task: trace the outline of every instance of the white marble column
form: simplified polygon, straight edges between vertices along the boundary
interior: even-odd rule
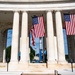
[[[7,36],[7,31],[3,33],[4,37],[2,37],[3,39],[3,63],[7,62],[6,61],[6,48]],[[1,44],[2,44],[2,43],[1,42]]]
[[[55,63],[54,50],[54,35],[53,26],[53,22],[52,11],[48,11],[47,14],[47,58],[48,56],[47,60],[48,58],[48,63],[51,63],[49,64],[54,63]]]
[[[7,62],[5,60],[5,53],[6,55],[5,50],[4,48],[3,53],[3,63]]]
[[[29,52],[30,54],[29,42],[29,37],[27,37],[27,59],[29,63],[30,61],[30,57]]]
[[[54,36],[54,40],[55,52],[54,50],[55,55],[55,59],[58,64],[58,62],[57,59],[58,61],[57,51],[58,53],[57,48],[57,38],[58,37]]]
[[[12,38],[12,42],[11,55],[11,62],[17,62],[18,60],[18,47],[19,35],[19,12],[17,11],[14,12],[13,23],[13,29]]]
[[[21,53],[21,57],[20,62],[25,62],[26,64],[28,59],[27,58],[28,50],[27,52],[28,48],[27,49],[28,45],[27,47],[28,43],[27,45],[28,40],[28,36],[27,38],[28,30],[28,15],[26,11],[23,11],[22,14],[22,25],[21,38],[21,51],[20,49]]]
[[[63,63],[65,61],[65,57],[64,46],[64,39],[63,35],[62,22],[61,12],[59,11],[58,10],[55,14],[56,25],[56,29],[57,39],[57,44],[58,48],[57,46],[58,50],[58,61],[59,63]]]

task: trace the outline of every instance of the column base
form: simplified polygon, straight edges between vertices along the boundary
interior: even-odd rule
[[[3,71],[7,71],[7,63],[4,63],[0,62],[0,72]],[[1,74],[0,73],[0,75],[1,75]]]
[[[47,63],[47,67],[51,70],[58,70],[63,69],[61,70],[65,69],[69,69],[70,68],[70,64],[65,60],[61,61],[48,61]]]
[[[47,65],[46,63],[47,68],[50,68],[52,64],[53,65],[58,63],[57,62],[53,60],[47,61]]]
[[[50,70],[65,70],[63,69],[67,70],[71,68],[71,64],[67,63],[68,64],[48,64],[49,71]],[[73,66],[74,68],[74,65]]]
[[[58,63],[54,60],[51,60],[46,62],[49,64],[56,64]]]
[[[20,61],[18,65],[18,70],[23,71],[24,71],[29,67],[29,63],[24,61]]]
[[[57,63],[56,61],[48,61],[47,64],[47,68],[51,69],[52,70],[56,69],[54,68]]]
[[[16,71],[18,66],[18,62],[9,62],[8,67],[8,71]]]
[[[29,63],[30,62],[25,61],[21,61],[20,60],[19,65],[26,65],[23,67],[28,67]]]
[[[60,60],[59,59],[58,64],[67,64],[69,63],[65,60]]]
[[[10,62],[8,67],[8,71],[25,71],[28,67],[29,63],[24,61],[19,61],[21,62]]]
[[[29,63],[25,61],[20,61],[19,64],[27,64],[28,66]]]

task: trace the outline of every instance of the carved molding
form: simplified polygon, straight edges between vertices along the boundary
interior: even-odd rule
[[[71,0],[0,0],[0,1],[5,2],[30,2],[28,3],[33,2],[56,2],[60,1],[61,2],[65,2],[70,1],[68,2],[73,2],[74,0],[69,1]]]

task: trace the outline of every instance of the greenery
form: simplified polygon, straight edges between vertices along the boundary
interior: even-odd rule
[[[33,49],[30,45],[30,60],[31,62],[34,58],[35,54],[35,50],[33,50]]]
[[[67,55],[65,55],[66,60],[70,59],[69,58],[69,56]]]
[[[66,60],[70,63],[71,62],[71,58],[70,60],[69,55],[65,55]]]
[[[9,62],[11,57],[11,46],[10,46],[6,48],[6,61]],[[32,47],[30,47],[30,60],[32,61],[34,59],[35,53],[35,49],[34,51]]]
[[[10,46],[6,48],[6,61],[9,62],[11,57],[11,46]]]

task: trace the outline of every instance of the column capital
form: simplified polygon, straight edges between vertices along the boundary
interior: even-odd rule
[[[22,13],[26,12],[27,13],[29,11],[24,11],[26,10],[20,12],[22,12]]]
[[[61,12],[63,10],[54,10],[54,12]]]
[[[55,10],[47,10],[47,12],[53,12]]]
[[[17,12],[20,13],[20,11],[16,10],[14,10],[13,13]]]

